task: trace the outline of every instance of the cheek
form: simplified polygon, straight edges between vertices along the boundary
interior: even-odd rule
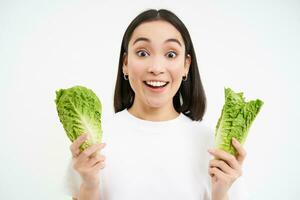
[[[134,60],[131,60],[129,64],[128,62],[128,66],[131,66],[128,69],[129,79],[131,87],[134,90],[135,94],[138,90],[138,88],[142,87],[142,80],[144,76],[145,70],[142,63]]]
[[[136,80],[140,78],[141,78],[141,77],[145,70],[143,66],[144,66],[143,63],[142,63],[138,61],[134,61],[134,60],[129,63],[130,68],[129,66],[128,70],[129,74],[130,75],[132,80]]]
[[[169,66],[169,72],[171,76],[173,82],[181,82],[184,71],[184,68],[182,66],[184,65],[180,64],[174,65],[176,66],[172,65],[170,68]]]

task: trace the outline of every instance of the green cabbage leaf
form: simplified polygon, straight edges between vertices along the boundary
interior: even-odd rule
[[[224,105],[222,109],[221,115],[218,120],[215,131],[215,142],[216,148],[223,150],[233,155],[236,155],[236,151],[232,143],[232,138],[235,138],[243,145],[246,139],[251,125],[262,107],[263,103],[260,99],[253,100],[246,102],[243,96],[243,92],[236,93],[229,88],[225,88],[225,101]]]
[[[93,144],[100,144],[102,137],[101,115],[102,109],[102,105],[99,99],[96,95],[92,90],[82,86],[76,86],[66,89],[61,89],[56,92],[56,100],[55,98],[56,107],[60,122],[61,122],[66,133],[71,142],[73,142],[82,134],[87,134],[87,139],[80,147],[81,151]]]

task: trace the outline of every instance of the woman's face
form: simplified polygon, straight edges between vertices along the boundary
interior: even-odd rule
[[[135,29],[129,42],[127,55],[124,58],[123,73],[128,74],[131,87],[135,94],[134,104],[138,103],[139,105],[148,106],[152,108],[156,108],[173,105],[173,98],[178,90],[182,81],[183,76],[187,75],[191,61],[190,56],[186,57],[185,54],[185,45],[180,33],[174,26],[167,22],[159,20],[161,21],[155,21],[142,23]]]

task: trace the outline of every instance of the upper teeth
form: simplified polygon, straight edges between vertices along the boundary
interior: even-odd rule
[[[147,81],[146,83],[152,86],[162,86],[166,84],[166,82],[156,81]]]

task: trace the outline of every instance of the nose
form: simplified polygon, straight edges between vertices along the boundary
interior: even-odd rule
[[[158,57],[153,58],[153,60],[148,68],[148,72],[156,75],[163,73],[164,73],[165,69],[164,63],[162,58],[161,58],[157,56]]]

